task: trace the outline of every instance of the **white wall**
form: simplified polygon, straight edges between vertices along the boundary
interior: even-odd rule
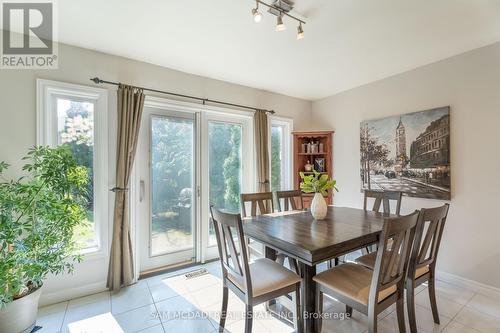
[[[87,85],[94,85],[89,79],[96,76],[109,81],[118,81],[130,84],[237,103],[275,110],[277,115],[293,118],[295,129],[304,130],[310,129],[310,121],[311,102],[273,93],[189,74],[144,63],[80,48],[64,45],[59,45],[59,70],[0,70],[0,161],[5,161],[12,165],[8,176],[15,177],[20,175],[19,171],[21,164],[20,158],[26,153],[27,149],[36,144],[36,79],[40,78]],[[79,265],[71,277],[62,276],[48,279],[45,284],[42,303],[50,303],[69,296],[68,289],[72,295],[79,295],[103,289],[107,273],[108,257],[87,261]],[[110,158],[109,179],[109,188],[114,187],[116,118],[116,87],[109,87],[109,154]],[[110,194],[110,203],[113,203],[113,198]],[[110,208],[110,221],[112,212]]]
[[[498,209],[500,202],[500,156],[499,151],[500,135],[500,42],[386,79],[313,102],[313,129],[334,129],[334,174],[341,192],[335,194],[335,204],[341,206],[362,207],[359,173],[359,126],[361,121],[449,105],[451,106],[451,160],[452,194],[451,207],[438,261],[439,270],[500,289],[500,220]],[[421,207],[431,207],[441,205],[439,201],[403,197],[403,209],[405,214]]]

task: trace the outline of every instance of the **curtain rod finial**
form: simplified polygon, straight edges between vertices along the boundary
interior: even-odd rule
[[[97,84],[101,83],[102,81],[97,77],[93,78],[90,79],[90,80]]]

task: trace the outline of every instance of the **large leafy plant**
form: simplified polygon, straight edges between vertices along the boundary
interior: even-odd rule
[[[302,178],[302,182],[300,184],[300,188],[303,192],[308,193],[320,193],[324,196],[328,195],[328,190],[334,189],[338,192],[336,185],[336,180],[329,178],[327,174],[322,174],[314,169],[312,174],[305,174],[302,172],[300,172],[300,177]]]
[[[29,293],[40,286],[48,273],[57,274],[73,271],[73,263],[83,260],[78,253],[79,247],[73,236],[74,228],[84,222],[86,215],[86,193],[88,180],[87,169],[77,164],[69,148],[65,145],[53,148],[43,146],[31,148],[24,159],[26,163],[23,168],[25,176],[14,180],[7,180],[3,174],[8,165],[0,161],[0,307]]]

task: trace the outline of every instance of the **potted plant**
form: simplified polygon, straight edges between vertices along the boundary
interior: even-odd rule
[[[311,205],[311,212],[315,220],[321,220],[325,218],[327,213],[327,205],[324,198],[328,193],[328,190],[333,189],[338,190],[336,186],[336,180],[329,178],[327,174],[322,174],[313,169],[313,174],[307,174],[307,175],[300,171],[300,177],[302,178],[302,182],[300,184],[300,188],[303,192],[308,193],[315,193]]]
[[[73,229],[84,222],[86,216],[85,193],[88,180],[87,169],[77,164],[68,146],[60,146],[55,148],[43,147],[33,147],[23,159],[26,163],[23,168],[25,176],[15,180],[7,180],[3,175],[8,166],[5,162],[0,162],[0,332],[18,333],[31,332],[35,324],[41,288],[44,278],[49,274],[59,274],[72,271],[74,263],[83,260],[78,253],[79,247],[73,236]]]

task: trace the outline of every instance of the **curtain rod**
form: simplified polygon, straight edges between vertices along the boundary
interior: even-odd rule
[[[207,103],[211,103],[223,105],[236,107],[250,110],[259,111],[264,111],[273,115],[276,112],[273,110],[269,110],[237,104],[204,98],[170,92],[153,89],[141,87],[136,87],[136,88],[152,92],[170,95],[173,96],[201,101],[204,106]],[[109,81],[103,80],[97,77],[89,79],[97,84],[104,84],[119,85],[120,83]]]

